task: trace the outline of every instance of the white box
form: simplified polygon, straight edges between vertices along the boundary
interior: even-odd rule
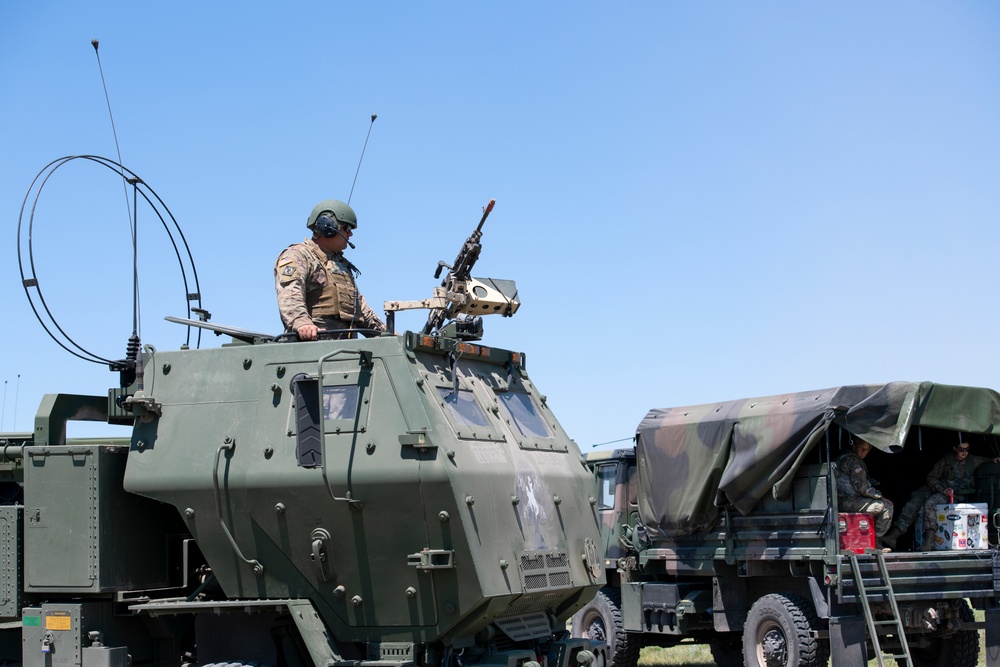
[[[935,541],[935,549],[940,550],[988,549],[988,507],[986,503],[936,504],[937,522],[938,526]]]

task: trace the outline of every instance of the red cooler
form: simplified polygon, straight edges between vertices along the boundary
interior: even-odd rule
[[[860,554],[867,549],[874,549],[876,545],[875,523],[873,515],[865,513],[840,513],[838,522],[839,542],[839,550],[844,551],[853,551]]]

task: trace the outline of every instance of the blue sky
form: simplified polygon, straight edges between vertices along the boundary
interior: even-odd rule
[[[647,409],[856,383],[913,380],[1000,387],[995,255],[1000,233],[1000,5],[994,2],[512,3],[179,3],[4,2],[0,7],[0,203],[1,265],[0,381],[6,382],[2,430],[28,430],[44,392],[104,393],[117,379],[103,367],[68,356],[35,321],[21,285],[16,240],[20,208],[34,176],[54,158],[82,154],[117,157],[92,39],[97,38],[123,159],[168,204],[192,248],[205,306],[217,322],[265,332],[280,331],[273,293],[272,262],[284,247],[305,237],[304,220],[317,200],[348,197],[372,113],[378,113],[351,202],[361,221],[350,257],[362,270],[361,286],[371,304],[430,296],[437,260],[451,261],[490,198],[497,198],[475,274],[517,280],[523,304],[515,318],[486,320],[486,343],[525,351],[530,375],[581,448],[631,436]],[[121,358],[131,329],[130,238],[122,186],[113,174],[77,160],[57,170],[38,198],[32,241],[36,271],[57,321],[76,342],[100,356]],[[140,210],[141,339],[163,350],[180,346],[187,332],[161,318],[184,313],[184,289],[166,237]],[[423,314],[401,315],[400,328],[421,327]]]

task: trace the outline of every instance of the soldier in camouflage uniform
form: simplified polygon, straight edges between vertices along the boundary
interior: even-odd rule
[[[937,527],[937,505],[970,500],[975,490],[974,479],[974,471],[979,466],[992,460],[987,457],[970,455],[970,446],[968,442],[962,442],[953,448],[953,453],[947,454],[934,465],[928,474],[925,492],[930,494],[923,503],[924,512],[923,525],[923,540],[919,550],[925,551],[933,548]],[[901,526],[900,533],[915,519],[916,507],[910,507],[922,490],[918,489],[903,510],[911,512],[914,516],[908,518],[908,522]],[[992,462],[1000,462],[1000,458],[993,458]]]
[[[296,332],[301,340],[316,340],[319,330],[344,330],[343,338],[354,338],[358,329],[366,336],[378,334],[387,327],[368,305],[358,289],[354,278],[361,272],[343,255],[357,226],[357,217],[349,205],[337,200],[324,200],[314,208],[307,221],[307,227],[313,231],[312,238],[290,246],[280,254],[274,269],[278,306],[286,332]]]
[[[867,467],[863,460],[872,447],[867,441],[859,439],[853,442],[852,450],[841,454],[835,462],[837,471],[837,494],[839,510],[843,512],[869,513],[874,515],[877,541],[877,546],[881,547],[881,538],[888,531],[892,521],[893,511],[893,504],[882,496],[881,492],[875,488],[868,476]]]

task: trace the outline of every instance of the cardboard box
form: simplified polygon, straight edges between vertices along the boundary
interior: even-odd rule
[[[945,504],[936,506],[938,528],[935,540],[935,550],[988,549],[988,506],[984,503],[961,503],[959,504]]]

